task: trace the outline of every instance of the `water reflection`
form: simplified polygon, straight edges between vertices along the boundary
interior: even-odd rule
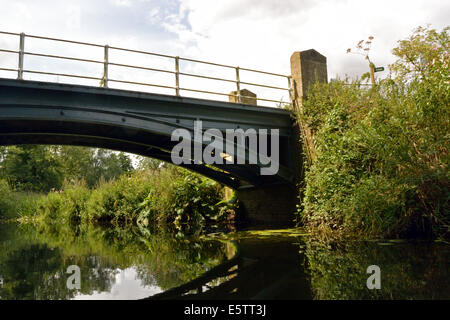
[[[92,299],[105,298],[138,299],[180,285],[193,279],[227,259],[225,245],[219,242],[178,240],[165,235],[144,236],[136,230],[130,229],[126,230],[94,227],[74,228],[68,225],[49,225],[41,226],[4,224],[0,226],[0,275],[3,281],[0,291],[0,299]],[[67,268],[72,265],[80,267],[81,289],[68,289],[67,284],[68,277]]]
[[[95,291],[90,294],[78,294],[73,298],[76,300],[121,300],[133,298],[140,299],[157,294],[162,292],[162,289],[156,285],[147,285],[143,284],[139,276],[138,269],[136,266],[122,270],[118,269],[114,279],[114,283],[108,291],[99,292]]]
[[[0,299],[139,299],[143,298],[158,299],[450,299],[450,246],[444,243],[426,242],[388,241],[384,242],[366,241],[326,244],[313,241],[299,230],[253,231],[211,235],[201,239],[176,239],[172,236],[161,234],[143,234],[141,230],[92,227],[74,227],[69,225],[19,226],[9,224],[0,226],[0,279],[4,280],[0,287]],[[369,265],[378,265],[381,271],[381,290],[369,290],[366,285]],[[67,268],[70,264],[80,266],[81,288],[74,290],[67,289]]]
[[[394,240],[385,242],[361,241],[327,244],[315,241],[297,231],[281,230],[283,231],[247,232],[227,236],[227,238],[235,240],[240,254],[239,260],[233,265],[237,270],[230,276],[219,278],[215,286],[205,292],[191,290],[182,294],[174,290],[155,295],[151,299],[173,298],[178,299],[281,299],[285,300],[308,299],[326,300],[345,299],[349,300],[376,299],[390,300],[395,299],[450,299],[450,246],[444,243]],[[381,289],[371,289],[367,288],[367,280],[373,273],[367,273],[367,267],[377,265],[380,269]],[[203,286],[212,279],[205,279]]]
[[[450,246],[444,243],[413,241],[397,241],[377,242],[372,241],[340,243],[331,246],[309,241],[301,250],[307,254],[309,272],[311,276],[311,284],[314,299],[450,299]],[[366,283],[368,277],[367,268],[371,265],[379,266],[381,273],[381,289],[368,290]]]

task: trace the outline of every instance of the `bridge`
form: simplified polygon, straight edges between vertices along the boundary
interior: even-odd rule
[[[295,185],[301,177],[301,152],[299,144],[300,128],[293,119],[291,112],[283,107],[288,104],[295,107],[299,105],[304,92],[317,74],[326,80],[326,59],[314,50],[293,53],[291,60],[292,76],[144,51],[83,42],[0,31],[8,40],[5,47],[0,47],[0,53],[8,57],[0,60],[0,145],[29,144],[62,144],[107,148],[173,162],[172,150],[180,142],[173,139],[173,133],[180,129],[190,133],[189,144],[193,150],[181,156],[185,158],[179,165],[208,177],[237,190],[250,220],[261,222],[289,222],[295,207],[297,192]],[[201,134],[211,132],[215,142],[233,156],[237,155],[236,162],[225,152],[221,153],[224,162],[206,163],[193,158],[197,151],[204,152],[210,142],[196,139],[196,124],[201,123]],[[258,142],[262,142],[261,132],[276,132],[277,140],[266,139],[267,149],[264,155],[260,146],[252,149],[249,137],[243,142],[225,135],[228,130],[256,133]],[[153,61],[142,60],[143,65],[111,59],[112,52],[124,53],[123,57],[134,55],[172,60],[174,69],[163,61],[156,68]],[[80,48],[101,49],[102,59],[81,57],[92,52],[80,50]],[[270,153],[271,166],[277,167],[274,174],[261,174],[261,169],[268,166],[267,158]],[[250,82],[254,74],[277,79],[272,82]],[[287,93],[288,101],[273,99],[273,91]],[[223,70],[232,70],[234,78],[221,77]],[[76,50],[64,47],[62,52],[53,43],[75,46]],[[94,74],[74,74],[72,70],[94,71]],[[135,74],[142,71],[150,73],[142,80]],[[62,65],[48,61],[70,62],[76,65]],[[214,71],[195,67],[197,65],[218,69]],[[101,68],[84,68],[83,64],[93,65]],[[25,50],[25,42],[30,42],[31,50]],[[168,75],[173,84],[162,81]],[[129,72],[117,72],[115,68],[125,69]],[[181,62],[185,62],[187,71],[182,69]],[[31,40],[45,42],[39,46]],[[279,84],[280,78],[285,80],[285,86]],[[77,56],[70,56],[71,51],[77,51]],[[46,59],[44,63],[31,58]],[[17,40],[18,49],[11,45]],[[184,81],[192,86],[181,85]],[[250,80],[242,79],[245,74]],[[48,53],[48,47],[55,51]],[[195,89],[192,85],[202,86]],[[141,61],[133,57],[134,62]]]

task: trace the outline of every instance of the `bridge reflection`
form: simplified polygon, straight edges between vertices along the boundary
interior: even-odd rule
[[[281,237],[276,239],[272,238],[266,240],[254,238],[237,240],[233,244],[237,253],[230,260],[210,270],[200,277],[186,284],[149,297],[143,300],[168,300],[172,299],[179,300],[241,300],[269,300],[276,299],[291,300],[299,300],[312,299],[310,282],[304,268],[305,258],[303,253],[298,251],[298,245],[294,244],[294,238],[285,238]]]

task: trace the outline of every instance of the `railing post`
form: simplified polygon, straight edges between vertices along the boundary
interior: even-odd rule
[[[109,47],[110,46],[106,45],[104,47],[104,68],[103,83],[103,87],[108,88],[108,78],[109,60]]]
[[[179,76],[179,58],[177,55],[175,58],[175,71],[176,89],[176,96],[178,96],[180,95]]]
[[[239,67],[240,66],[236,67],[236,78],[237,94],[237,103],[241,103],[241,99],[240,86],[240,80],[239,71]]]
[[[25,34],[21,32],[20,37],[19,52],[18,71],[18,80],[23,80],[23,74],[24,56],[24,50]]]
[[[288,91],[289,95],[290,103],[293,104],[293,100],[292,85],[291,76],[289,76],[288,78],[287,76],[288,84]]]

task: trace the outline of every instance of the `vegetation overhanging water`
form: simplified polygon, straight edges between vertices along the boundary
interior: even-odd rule
[[[238,252],[241,258],[232,273],[209,279],[202,290],[189,292],[191,297],[205,298],[350,299],[449,299],[450,290],[448,238],[450,234],[449,177],[449,54],[448,27],[441,32],[420,27],[410,38],[400,42],[393,52],[399,59],[392,67],[393,76],[366,90],[359,82],[336,81],[314,86],[296,115],[299,121],[310,129],[314,143],[304,145],[311,157],[306,168],[304,185],[298,190],[302,201],[296,217],[304,229],[292,230],[234,232],[233,225],[240,216],[240,202],[232,196],[227,198],[225,189],[216,182],[175,167],[144,158],[136,171],[127,155],[103,150],[66,146],[23,146],[0,147],[0,218],[21,222],[0,224],[0,298],[8,299],[145,298],[190,282],[232,258]],[[381,290],[370,290],[367,286],[367,268],[373,264],[381,268]],[[81,289],[72,290],[67,287],[67,268],[73,264],[81,268]]]

